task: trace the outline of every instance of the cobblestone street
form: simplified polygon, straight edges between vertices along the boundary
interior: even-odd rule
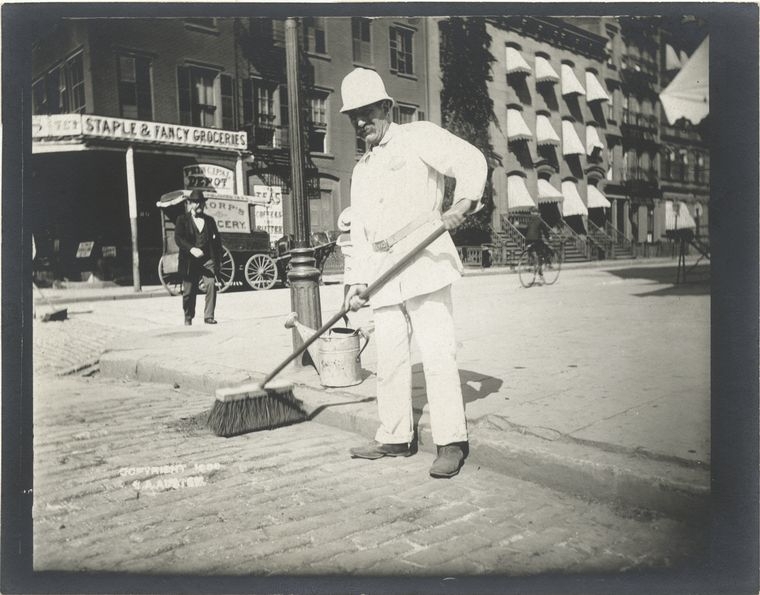
[[[408,459],[350,460],[346,451],[362,438],[313,422],[228,439],[216,438],[203,427],[203,413],[211,407],[210,396],[181,387],[110,380],[97,376],[36,377],[35,410],[34,567],[39,570],[270,574],[370,574],[435,575],[615,572],[641,568],[676,567],[699,553],[700,535],[686,524],[647,514],[636,514],[589,502],[466,464],[459,476],[447,481],[429,479],[427,471],[433,456],[422,452]]]

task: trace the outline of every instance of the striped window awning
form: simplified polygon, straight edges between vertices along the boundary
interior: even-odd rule
[[[674,231],[680,229],[696,229],[696,223],[691,215],[685,202],[679,201],[675,201],[665,200],[666,231]]]
[[[605,148],[600,138],[596,127],[592,125],[586,125],[586,154],[591,157],[595,151],[601,151]]]
[[[562,194],[564,199],[562,205],[562,213],[563,217],[577,215],[587,215],[588,211],[578,192],[576,183],[569,181],[563,181],[561,186],[562,188]]]
[[[538,145],[552,145],[559,146],[560,142],[560,138],[554,129],[548,116],[539,113],[536,117],[536,139]]]
[[[506,50],[506,68],[507,74],[513,74],[518,73],[531,74],[531,68],[516,48],[507,45]]]
[[[572,68],[569,64],[561,64],[561,92],[563,96],[572,95],[572,94],[585,95],[585,91],[582,85],[576,76]]]
[[[569,120],[562,120],[562,151],[564,156],[572,155],[574,154],[581,155],[585,154],[585,149],[575,129],[573,122]]]
[[[610,101],[610,98],[603,86],[594,73],[590,71],[586,71],[586,98],[587,102],[600,101]]]
[[[537,199],[539,204],[550,203],[558,203],[563,201],[563,194],[551,184],[549,180],[541,178],[539,178],[537,184],[538,192]]]
[[[611,204],[604,194],[595,186],[589,184],[587,187],[587,206],[589,209],[594,208],[607,208],[611,207]]]
[[[533,135],[524,120],[520,110],[512,108],[507,108],[507,136],[509,141],[527,140],[532,139]]]
[[[675,70],[680,69],[682,65],[678,55],[675,50],[670,44],[666,44],[665,51],[665,60],[666,64],[665,66],[666,70]]]
[[[547,59],[541,56],[535,56],[535,72],[536,82],[548,82],[555,83],[559,81],[560,77]]]
[[[524,177],[520,175],[514,174],[507,176],[507,203],[509,212],[525,210],[529,210],[536,207],[536,203],[531,196],[527,188]]]

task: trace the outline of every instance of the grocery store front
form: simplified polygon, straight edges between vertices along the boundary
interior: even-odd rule
[[[32,123],[32,153],[30,182],[23,196],[24,206],[36,242],[35,276],[39,281],[67,280],[71,281],[110,280],[140,288],[141,283],[156,283],[156,267],[163,248],[162,214],[155,204],[166,192],[189,187],[212,188],[221,193],[246,195],[246,170],[251,160],[246,133],[85,114],[63,114],[48,116],[34,116]],[[215,168],[234,175],[214,175]]]

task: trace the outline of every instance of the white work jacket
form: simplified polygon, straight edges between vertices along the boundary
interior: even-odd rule
[[[435,219],[440,220],[444,190],[444,176],[456,178],[454,204],[466,198],[475,202],[474,212],[479,210],[487,175],[487,164],[483,155],[477,148],[433,123],[421,121],[402,125],[391,123],[379,144],[361,158],[353,170],[351,193],[351,239],[353,246],[351,270],[344,277],[345,284],[369,284],[435,229]],[[412,297],[436,291],[458,279],[462,273],[462,264],[450,235],[446,232],[423,251],[418,258],[371,296],[372,308],[398,304]],[[424,220],[427,215],[429,221],[399,240],[387,251],[379,251],[372,245],[390,238],[399,239],[393,235],[413,223]]]

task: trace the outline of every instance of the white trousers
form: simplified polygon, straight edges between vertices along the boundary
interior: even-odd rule
[[[449,285],[435,292],[408,299],[403,303],[374,309],[375,335],[378,357],[377,382],[377,398],[380,423],[375,439],[382,443],[409,443],[413,437],[411,346],[412,333],[421,354],[426,384],[432,436],[437,445],[467,441],[467,431],[459,373],[456,361],[456,348],[451,290]]]

